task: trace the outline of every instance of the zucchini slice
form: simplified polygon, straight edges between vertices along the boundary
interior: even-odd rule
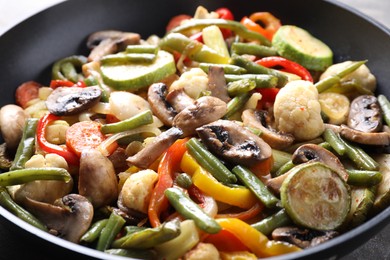
[[[287,177],[283,182],[281,188],[281,202],[287,213],[294,222],[301,226],[316,230],[326,231],[327,230],[335,230],[343,224],[350,210],[351,204],[351,200],[349,187],[339,174],[324,164],[319,162],[308,162],[297,166],[290,170]]]
[[[326,44],[312,35],[307,31],[299,27],[292,25],[283,25],[278,30],[273,37],[272,41],[272,45],[281,56],[296,62],[310,70],[317,71],[323,71],[333,63],[333,52]]]

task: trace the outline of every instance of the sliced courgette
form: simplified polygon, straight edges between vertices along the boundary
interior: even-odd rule
[[[309,70],[318,71],[323,71],[333,63],[333,51],[323,42],[312,35],[307,31],[299,27],[292,25],[285,25],[280,27],[273,37],[272,41],[272,45],[281,56],[294,61],[300,64]]]
[[[298,225],[316,230],[335,230],[343,224],[347,216],[350,209],[351,201],[349,187],[339,175],[339,174],[324,164],[319,162],[308,162],[297,166],[290,170],[287,177],[283,182],[281,188],[281,203],[292,220]]]
[[[372,208],[375,198],[375,194],[372,188],[360,187],[352,187],[351,190],[351,208],[349,213],[347,217],[347,224],[349,228],[355,227],[361,224],[366,220],[369,213]]]
[[[381,154],[377,155],[372,155],[372,157],[380,166],[379,165],[379,170],[382,174],[382,179],[380,183],[378,184],[377,189],[376,197],[375,199],[373,209],[374,207],[375,212],[379,212],[379,211],[384,209],[388,206],[390,205],[390,154]]]
[[[169,53],[161,50],[158,50],[157,56],[153,62],[132,62],[124,59],[117,62],[113,62],[103,63],[100,68],[104,83],[112,88],[116,90],[122,90],[135,91],[144,87],[146,87],[176,72],[176,68],[173,56]]]

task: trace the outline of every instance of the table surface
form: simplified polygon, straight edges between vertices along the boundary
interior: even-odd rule
[[[8,30],[18,23],[36,13],[53,5],[65,1],[63,0],[41,0],[37,1],[25,0],[0,0],[0,35]],[[364,245],[347,255],[341,258],[341,260],[386,259],[390,259],[390,224],[379,233],[366,242]],[[47,259],[44,248],[37,249],[33,248],[28,245],[20,245],[18,242],[18,237],[9,230],[0,225],[0,259],[21,259],[27,256],[32,259]],[[338,0],[340,2],[353,7],[359,11],[380,23],[390,28],[390,16],[387,11],[390,11],[390,0]]]

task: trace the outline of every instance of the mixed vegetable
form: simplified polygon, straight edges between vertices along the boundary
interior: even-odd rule
[[[301,27],[286,24],[269,12],[256,12],[237,20],[229,9],[221,8],[210,11],[200,5],[192,16],[184,14],[173,17],[167,24],[167,33],[162,37],[153,35],[145,39],[133,32],[103,31],[91,34],[86,42],[91,51],[88,56],[76,55],[64,58],[52,64],[52,82],[42,83],[28,81],[16,89],[16,103],[3,106],[0,111],[1,133],[5,143],[1,145],[0,205],[29,223],[56,236],[111,254],[148,259],[254,259],[296,252],[329,240],[361,224],[390,204],[390,158],[386,150],[390,142],[390,102],[384,95],[375,96],[376,80],[364,61],[349,61],[333,64],[333,52],[326,44]]]

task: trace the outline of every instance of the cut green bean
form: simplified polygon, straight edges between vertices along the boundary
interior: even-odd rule
[[[287,152],[274,149],[272,149],[273,163],[272,169],[271,170],[271,174],[275,174],[281,167],[289,161],[291,160],[292,156],[292,154]]]
[[[247,72],[244,68],[237,66],[229,64],[223,64],[205,63],[200,63],[199,66],[205,73],[208,73],[211,66],[215,66],[222,67],[223,69],[225,74],[238,74],[236,75],[244,74]]]
[[[348,174],[348,178],[347,183],[351,185],[360,186],[364,186],[366,187],[375,185],[380,183],[382,179],[382,173],[378,171],[359,170],[347,169]]]
[[[252,55],[259,57],[275,56],[278,55],[278,54],[275,48],[267,46],[252,43],[234,42],[231,46],[231,53],[234,54],[241,55],[245,54]]]
[[[264,74],[271,75],[277,77],[278,80],[277,85],[279,87],[283,87],[288,81],[288,77],[284,74],[274,69],[267,68],[252,61],[242,56],[236,55],[232,55],[232,64],[245,68],[248,72],[248,73],[259,74]]]
[[[179,186],[183,188],[188,189],[193,183],[192,184],[192,179],[190,175],[186,173],[181,173],[176,177],[175,181],[177,184]]]
[[[103,220],[96,221],[89,229],[81,238],[80,241],[91,243],[98,239],[101,233],[101,232],[106,225],[108,221],[108,219],[101,219]]]
[[[178,213],[187,219],[190,219],[194,221],[197,227],[207,233],[212,234],[218,233],[221,229],[221,226],[217,223],[215,219],[206,214],[200,206],[190,199],[182,190],[178,188],[173,187],[165,190],[164,194],[168,199],[171,205],[175,208]]]
[[[100,251],[104,251],[108,249],[110,247],[116,236],[120,231],[126,222],[125,219],[114,212],[112,212],[105,226],[102,230],[97,243],[96,249]]]
[[[271,234],[274,229],[285,226],[290,225],[292,222],[285,210],[286,209],[281,209],[281,210],[274,214],[258,222],[251,225],[253,227],[262,233],[267,236]]]
[[[44,231],[48,231],[48,230],[44,224],[29,212],[13,201],[6,189],[7,188],[1,187],[0,188],[0,205],[9,211],[13,214],[21,219],[26,222]]]
[[[267,208],[271,208],[275,207],[279,200],[276,196],[271,193],[263,182],[255,175],[248,169],[245,167],[238,165],[233,168],[232,171],[245,186],[252,191],[252,192]]]
[[[191,138],[186,144],[189,154],[194,157],[196,161],[219,181],[225,184],[229,184],[236,183],[237,179],[235,175],[214,155],[210,152],[207,149],[199,140],[195,138]]]
[[[284,174],[290,170],[294,167],[296,166],[292,161],[291,159],[284,164],[275,172],[274,177],[276,177],[280,176]]]
[[[390,126],[390,103],[387,97],[381,94],[377,96],[378,102],[382,110],[383,116],[384,122],[385,120],[386,125]]]
[[[22,184],[33,181],[38,180],[58,180],[62,181],[69,182],[72,178],[70,174],[66,169],[54,167],[45,167],[43,168],[30,168],[20,169],[0,174],[0,186],[4,187],[7,186]]]
[[[11,171],[19,169],[23,169],[26,162],[31,158],[35,151],[35,138],[36,128],[38,121],[38,119],[34,118],[28,118],[26,121],[23,131],[22,137],[20,141],[16,152],[15,157],[10,168],[10,172]]]
[[[137,249],[149,249],[155,246],[168,241],[180,235],[180,220],[172,220],[174,221],[165,222],[161,225],[157,227],[153,228],[148,228],[138,231],[132,233],[116,240],[112,244],[112,248]]]
[[[101,126],[101,132],[105,134],[112,133],[116,133],[123,132],[129,130],[134,129],[140,126],[153,123],[153,115],[151,111],[150,110],[146,110],[134,116],[119,122],[115,123],[105,124]]]
[[[158,46],[154,45],[127,45],[126,48],[125,52],[128,53],[143,53],[154,54],[156,55],[159,49]]]
[[[338,154],[341,156],[345,154],[346,150],[346,148],[344,144],[340,139],[340,138],[332,129],[328,128],[326,128],[323,134],[323,136],[326,142],[328,142],[330,145],[334,150]]]
[[[231,74],[225,74],[225,78],[227,83],[228,83],[241,80],[253,80],[256,84],[256,88],[272,88],[277,86],[278,81],[277,77],[271,75],[261,74],[243,74],[239,75]]]
[[[231,82],[230,81],[227,85],[227,88],[229,96],[236,96],[242,94],[247,93],[255,88],[256,88],[256,82],[252,79],[243,79]]]
[[[250,94],[248,93],[244,93],[239,95],[238,95],[231,99],[227,104],[227,111],[224,117],[228,119],[229,118],[234,114],[243,108],[246,103],[249,99],[250,98]]]
[[[346,156],[354,162],[359,169],[372,171],[374,170],[378,170],[379,166],[379,164],[372,158],[361,148],[347,141],[342,138],[339,139],[344,143],[344,144],[346,148],[346,153],[345,151]]]

